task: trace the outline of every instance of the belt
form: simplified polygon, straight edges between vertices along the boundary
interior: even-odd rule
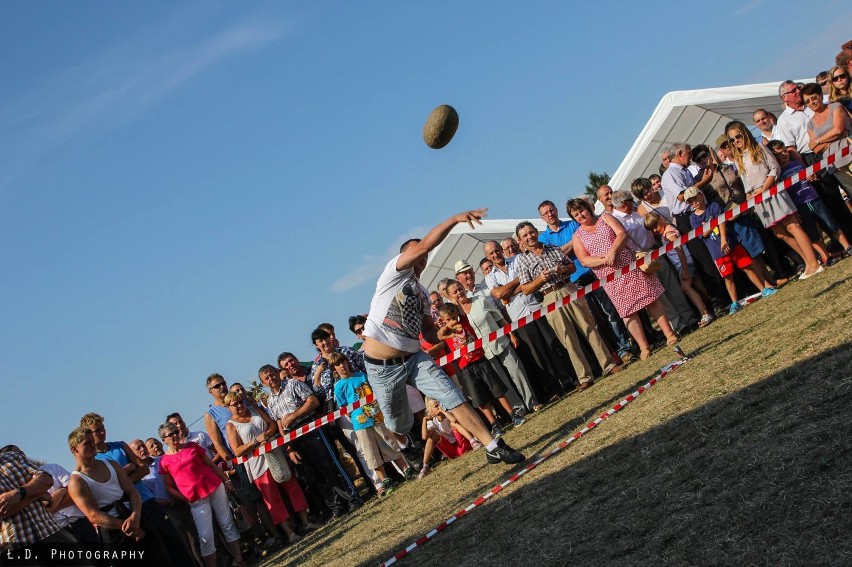
[[[559,289],[566,287],[567,283],[562,283],[560,284],[555,284],[551,286],[548,290],[543,292],[545,296]]]
[[[371,356],[364,355],[364,361],[374,365],[385,366],[391,366],[403,364],[405,363],[407,359],[411,357],[413,353],[404,356],[400,356],[387,359],[378,359],[370,357]]]

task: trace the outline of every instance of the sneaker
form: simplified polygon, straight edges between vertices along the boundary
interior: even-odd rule
[[[421,470],[417,478],[422,479],[426,476],[431,472],[431,467],[428,465],[424,465],[421,469]]]
[[[703,315],[698,324],[699,327],[704,327],[710,324],[715,318],[710,313],[706,313],[708,314]]]
[[[486,450],[486,456],[488,464],[495,464],[501,462],[508,464],[515,464],[523,462],[525,460],[525,456],[507,445],[502,439],[497,439],[497,447],[491,451]]]
[[[301,536],[294,532],[288,537],[288,541],[290,544],[294,544],[302,539]]]
[[[302,529],[303,533],[307,533],[320,528],[321,526],[312,522],[307,523]]]
[[[409,466],[404,470],[403,475],[406,481],[413,479],[417,474],[417,472],[413,466]]]
[[[522,417],[515,412],[516,413],[513,413],[511,417],[512,419],[512,423],[514,427],[518,427],[522,425],[526,422],[526,418]]]
[[[471,442],[472,450],[478,450],[482,448],[483,448],[483,444],[476,439],[474,438]]]
[[[777,293],[778,289],[770,287],[767,287],[763,289],[761,293],[761,297],[768,297],[773,295]]]
[[[741,304],[737,301],[734,301],[730,306],[728,312],[729,315],[732,315],[740,311],[742,308]]]
[[[490,431],[492,437],[497,439],[503,436],[504,432],[502,428],[499,423],[495,421],[492,425]]]

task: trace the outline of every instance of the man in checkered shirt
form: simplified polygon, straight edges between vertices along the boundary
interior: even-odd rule
[[[518,224],[516,231],[524,250],[514,260],[521,291],[528,295],[539,293],[543,295],[543,303],[552,303],[567,296],[578,289],[569,279],[576,268],[572,260],[558,248],[542,244],[538,239],[538,231],[532,223],[525,221]],[[591,347],[605,375],[621,370],[597,329],[585,298],[579,298],[546,314],[546,318],[567,350],[578,378],[580,390],[586,389],[594,383],[591,367],[583,352],[575,326],[583,333]]]
[[[54,519],[43,499],[54,483],[51,475],[43,471],[15,446],[7,446],[0,450],[0,551],[4,557],[15,559],[25,559],[29,548],[37,544],[46,548],[31,550],[32,555],[39,557],[40,564],[46,565],[67,563],[67,558],[60,561],[51,561],[48,546],[61,546],[63,551],[82,550],[70,532],[61,528]]]

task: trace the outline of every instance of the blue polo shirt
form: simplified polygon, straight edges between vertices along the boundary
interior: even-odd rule
[[[95,458],[104,461],[111,460],[123,467],[129,463],[129,461],[123,449],[123,442],[119,441],[117,442],[107,442],[108,449],[104,452],[99,452]],[[133,484],[138,492],[143,503],[155,497],[154,494],[147,485],[141,479]]]
[[[579,223],[573,220],[564,221],[560,220],[558,231],[552,231],[549,227],[539,233],[539,241],[544,244],[548,244],[558,248],[571,241],[574,234],[579,227]],[[570,281],[575,282],[581,277],[592,270],[582,265],[576,258],[573,261],[576,268],[575,272],[570,276]]]

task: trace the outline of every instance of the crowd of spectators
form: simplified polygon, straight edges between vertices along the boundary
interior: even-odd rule
[[[445,409],[409,386],[406,392],[415,423],[407,434],[389,430],[375,402],[258,457],[252,453],[264,443],[371,393],[361,349],[341,345],[332,325],[322,323],[309,336],[318,353],[308,367],[289,351],[258,370],[259,386],[249,390],[214,373],[204,383],[210,397],[203,430],[190,431],[179,413],[169,414],[147,439],[109,441],[102,416],[87,413],[67,438],[75,469],[34,462],[13,444],[0,449],[0,551],[40,544],[145,550],[148,561],[163,565],[217,565],[217,553],[225,552],[233,565],[242,565],[245,551],[262,554],[295,541],[359,507],[369,497],[389,498],[397,484],[425,477],[439,462],[482,448],[482,444]],[[811,278],[852,252],[852,176],[847,165],[835,164],[668,254],[477,349],[442,366],[497,438],[566,394],[583,390],[637,358],[646,359],[655,347],[676,346],[681,336],[741,310],[744,296],[770,297],[789,280]],[[634,180],[628,188],[600,187],[596,203],[585,197],[568,199],[561,210],[551,199],[540,202],[537,212],[548,228],[541,232],[529,221],[520,222],[514,235],[484,244],[478,283],[475,268],[463,259],[455,263],[455,278],[442,280],[428,298],[440,342],[420,344],[435,360],[629,264],[636,258],[813,164],[850,135],[852,51],[844,51],[830,70],[818,74],[813,84],[781,83],[779,112],[755,109],[753,129],[738,120],[728,123],[713,146],[679,141],[660,153],[660,174]],[[349,317],[349,330],[362,341],[366,316]],[[245,463],[233,465],[235,457],[249,457]]]

